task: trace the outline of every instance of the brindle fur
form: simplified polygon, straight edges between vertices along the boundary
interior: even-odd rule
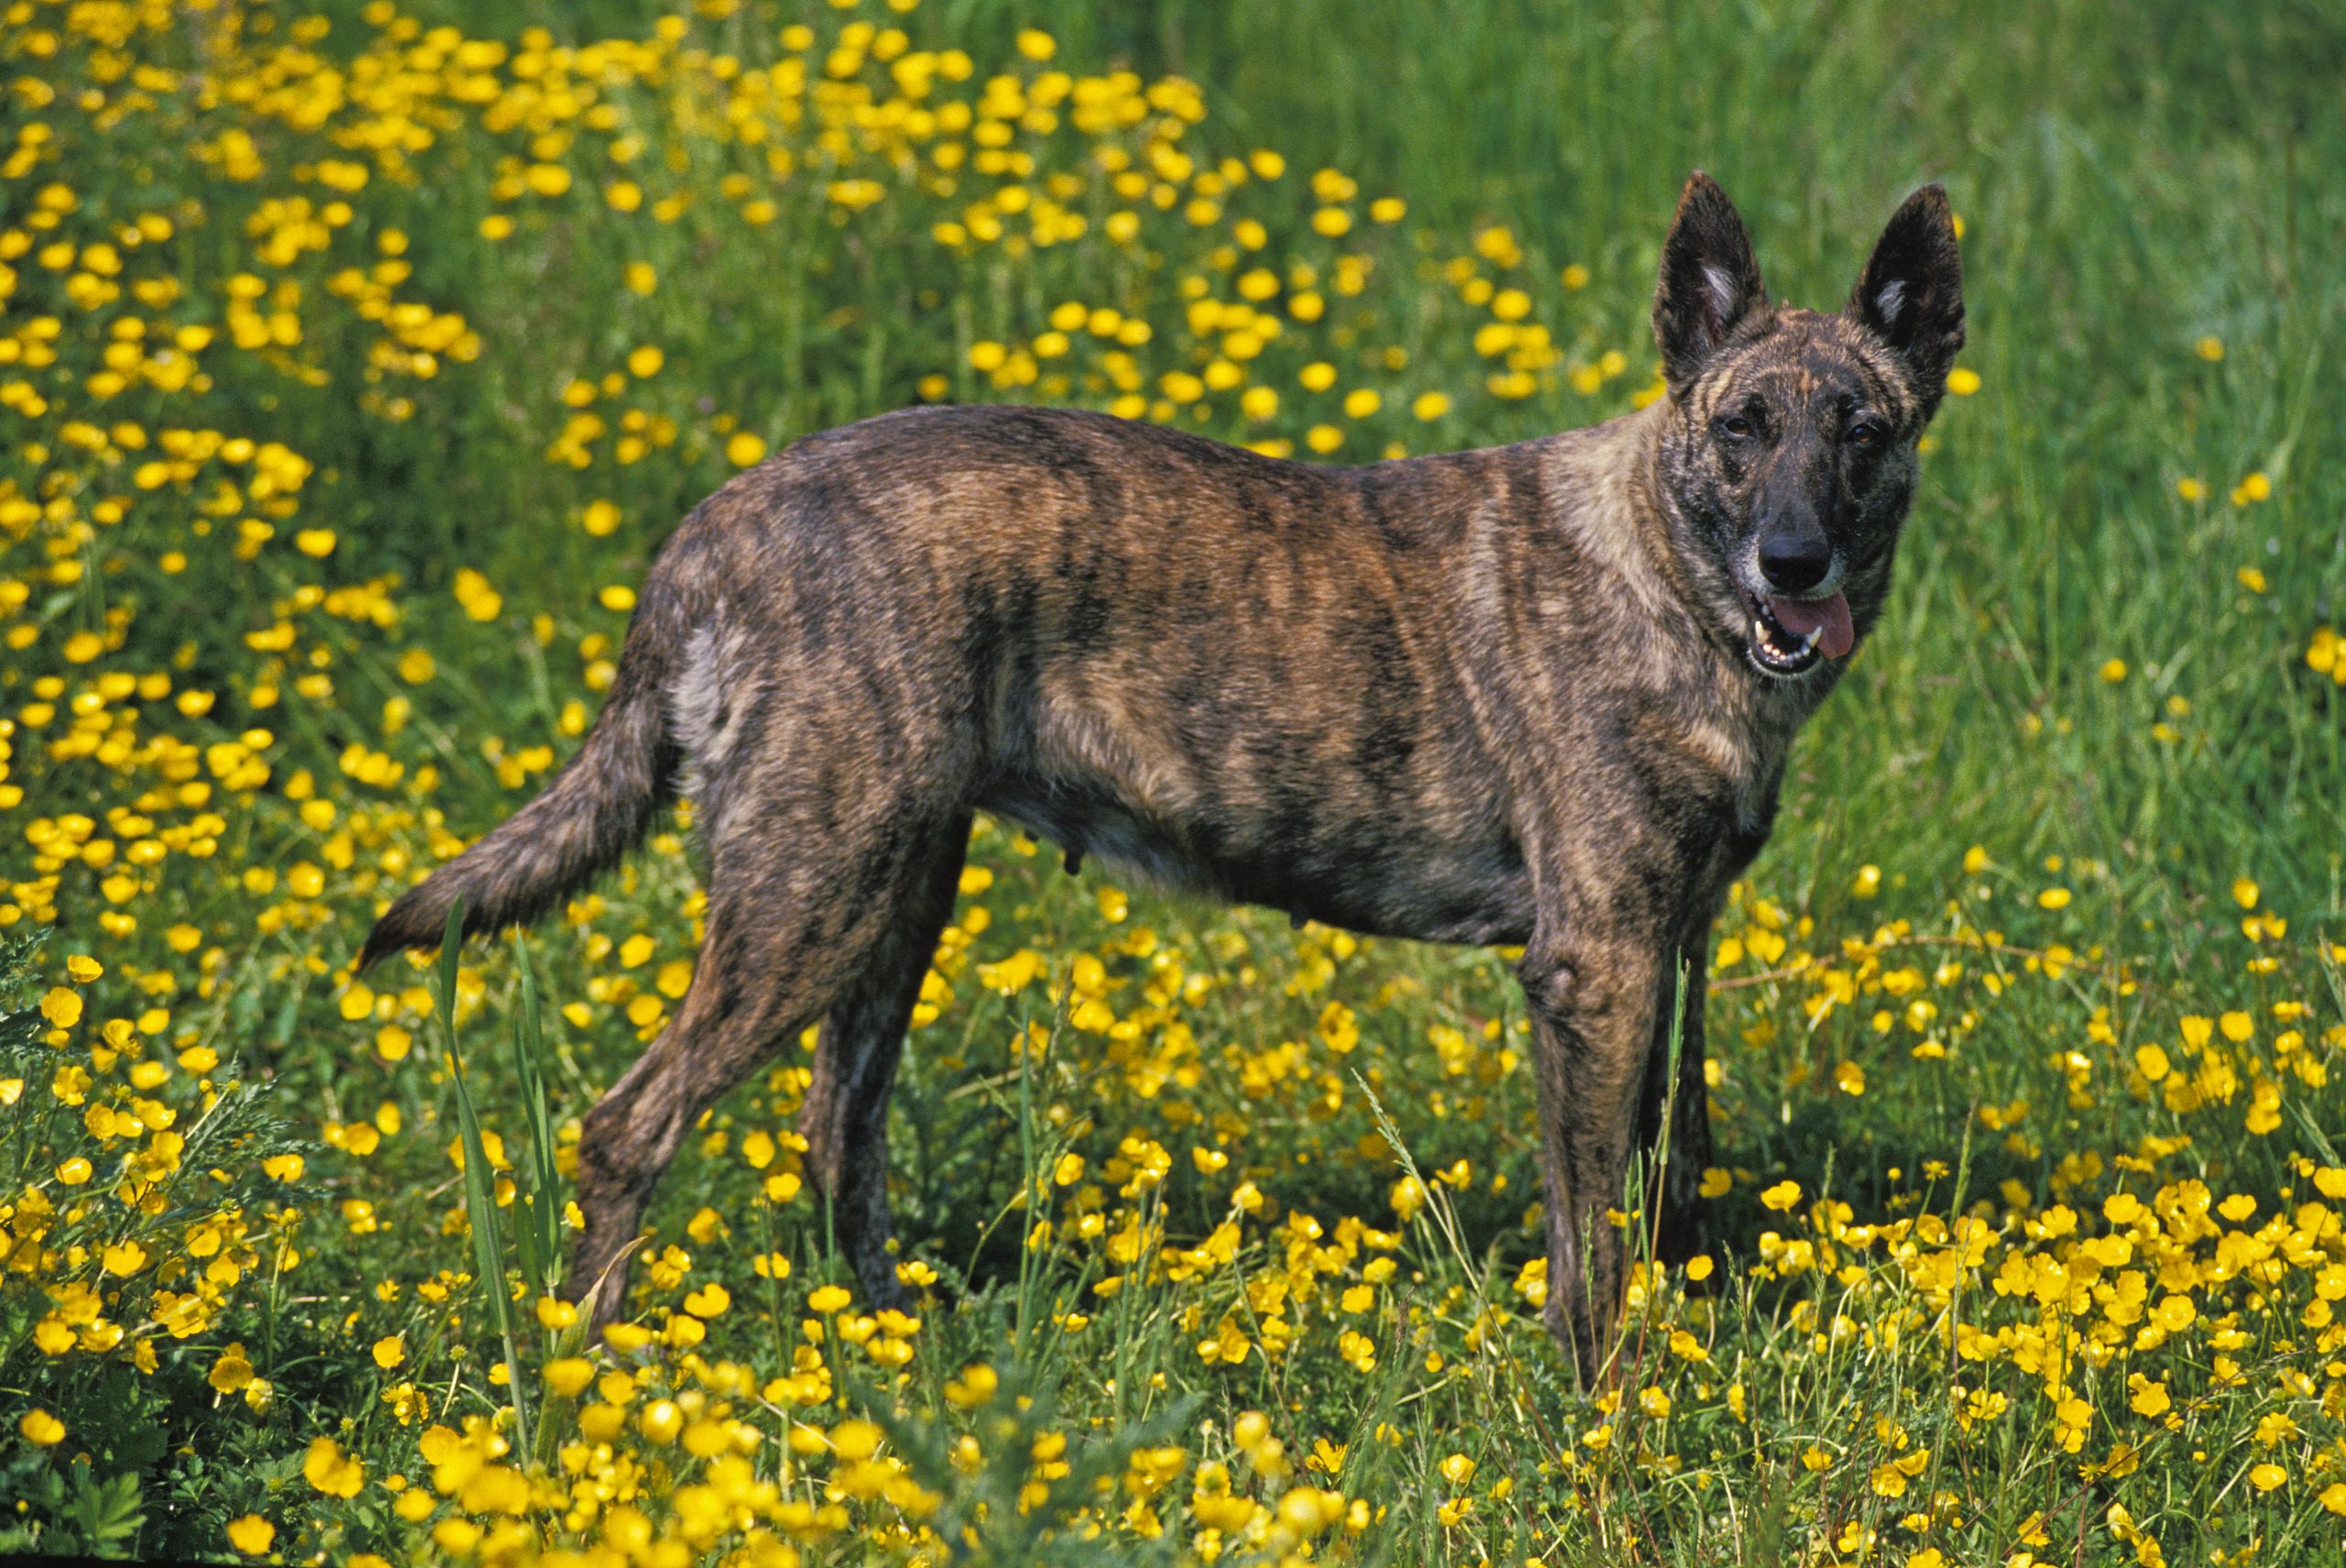
[[[1158,883],[1366,932],[1454,943],[1516,944],[1535,1034],[1553,1330],[1591,1376],[1618,1309],[1625,1247],[1604,1209],[1620,1202],[1633,1147],[1659,1135],[1671,999],[1686,981],[1676,1110],[1660,1206],[1664,1255],[1683,1259],[1707,1245],[1694,1181],[1709,1158],[1702,1025],[1707,937],[1726,888],[1767,839],[1792,734],[1836,683],[1837,664],[1773,679],[1751,663],[1738,576],[1768,526],[1822,527],[1836,550],[1860,637],[1880,614],[1922,432],[1961,335],[1958,266],[1944,193],[1929,186],[1900,210],[1841,315],[1770,306],[1741,223],[1717,186],[1697,172],[1680,199],[1654,310],[1670,394],[1641,412],[1511,446],[1343,468],[1272,460],[1173,430],[1082,412],[1003,406],[905,411],[808,437],[729,484],[684,521],[649,573],[604,712],[576,756],[541,796],[389,909],[360,959],[433,945],[459,894],[470,932],[532,919],[622,855],[689,775],[709,864],[706,945],[676,1018],[589,1113],[578,1155],[579,1236],[566,1288],[607,1321],[622,1302],[623,1258],[654,1185],[704,1109],[819,1019],[818,1050],[800,1125],[839,1242],[874,1301],[898,1300],[885,1191],[886,1100],[926,965],[951,908],[973,811],[990,811]],[[1840,437],[1854,408],[1884,421],[1891,438],[1860,454]],[[1726,410],[1757,422],[1754,440],[1719,435]]]

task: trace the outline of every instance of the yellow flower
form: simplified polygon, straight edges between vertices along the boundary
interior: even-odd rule
[[[354,1457],[345,1455],[334,1439],[323,1435],[313,1440],[304,1459],[303,1475],[312,1486],[323,1495],[346,1498],[356,1496],[364,1484],[365,1475],[363,1464]]]
[[[727,443],[725,455],[735,466],[746,468],[759,463],[764,456],[768,449],[765,442],[756,434],[745,431],[736,433]]]
[[[2277,1489],[2286,1484],[2288,1478],[2286,1470],[2281,1465],[2268,1461],[2253,1466],[2249,1474],[2250,1482],[2260,1491],[2270,1492]]]
[[[406,1352],[403,1335],[395,1334],[378,1340],[372,1345],[372,1356],[378,1367],[388,1370],[398,1366],[404,1362]]]
[[[2124,660],[2111,657],[2099,667],[2099,677],[2106,683],[2114,685],[2123,682],[2128,674],[2129,667]]]
[[[674,1401],[663,1398],[652,1402],[639,1414],[636,1424],[640,1432],[650,1442],[663,1445],[674,1442],[683,1427],[683,1413]]]
[[[226,1529],[227,1539],[236,1551],[247,1555],[258,1556],[267,1553],[270,1550],[276,1536],[276,1527],[269,1521],[257,1515],[249,1513],[229,1523]]]
[[[1015,37],[1015,46],[1019,53],[1028,60],[1039,62],[1050,60],[1056,52],[1056,41],[1050,34],[1040,29],[1032,27],[1020,30]]]
[[[1789,1212],[1798,1203],[1802,1195],[1802,1189],[1796,1181],[1786,1179],[1763,1190],[1760,1197],[1764,1207],[1778,1212]]]
[[[207,1374],[207,1381],[215,1391],[224,1394],[237,1393],[254,1382],[255,1374],[242,1343],[235,1343],[226,1347]]]
[[[502,597],[493,589],[485,576],[474,568],[459,568],[453,584],[454,596],[469,619],[482,623],[496,619],[502,609]]]
[[[826,1285],[811,1293],[807,1300],[808,1309],[818,1313],[834,1313],[847,1307],[852,1299],[850,1292],[838,1285]]]
[[[549,1388],[559,1396],[566,1398],[578,1396],[594,1377],[594,1364],[583,1357],[565,1357],[548,1362],[543,1370],[543,1379]]]
[[[1981,385],[1981,379],[1976,372],[1967,367],[1958,367],[1948,373],[1946,379],[1946,386],[1949,392],[1959,397],[1968,397],[1977,392]]]
[[[52,1447],[63,1439],[66,1430],[62,1422],[55,1416],[44,1409],[36,1407],[22,1417],[19,1422],[19,1431],[27,1441],[39,1447]]]
[[[2049,911],[2055,911],[2066,907],[2073,898],[2069,890],[2060,887],[2053,887],[2043,890],[2037,896],[2037,902],[2041,907]]]
[[[2221,339],[2212,334],[2198,338],[2193,348],[2199,357],[2209,362],[2220,361],[2224,357],[2225,348]]]

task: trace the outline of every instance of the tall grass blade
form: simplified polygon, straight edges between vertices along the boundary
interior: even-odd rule
[[[477,1278],[489,1299],[491,1312],[501,1340],[518,1447],[529,1449],[528,1419],[521,1391],[521,1371],[517,1350],[512,1300],[506,1286],[503,1246],[495,1194],[495,1183],[476,1108],[468,1089],[455,1029],[458,950],[463,933],[464,901],[460,896],[449,910],[441,952],[438,1001],[465,1156],[464,1186]]]

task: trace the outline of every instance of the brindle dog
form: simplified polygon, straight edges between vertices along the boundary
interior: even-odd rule
[[[1881,610],[1925,426],[1963,337],[1959,258],[1945,192],[1925,186],[1896,212],[1839,314],[1770,305],[1743,224],[1719,186],[1698,171],[1685,185],[1664,250],[1652,315],[1669,392],[1641,412],[1511,446],[1344,468],[1272,460],[1178,431],[1089,413],[1009,406],[909,410],[810,436],[725,486],[681,524],[648,574],[605,707],[581,749],[543,795],[388,909],[359,960],[435,944],[459,894],[468,933],[532,919],[620,858],[683,788],[694,797],[708,861],[706,940],[676,1017],[589,1114],[578,1152],[579,1235],[565,1288],[608,1321],[646,1200],[702,1111],[819,1019],[819,1043],[800,1125],[839,1242],[875,1302],[898,1300],[886,1198],[886,1101],[924,972],[952,905],[974,811],[991,811],[1152,881],[1365,932],[1453,943],[1515,944],[1534,1031],[1553,1330],[1587,1376],[1604,1363],[1624,1285],[1624,1237],[1604,1211],[1622,1201],[1632,1153],[1676,1106],[1659,1203],[1662,1255],[1682,1260],[1707,1245],[1696,1184],[1709,1156],[1702,1029],[1707,935],[1727,888],[1769,837],[1789,746]],[[1684,986],[1676,1099],[1663,1081],[1673,999]]]

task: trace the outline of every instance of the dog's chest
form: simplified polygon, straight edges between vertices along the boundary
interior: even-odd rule
[[[1652,810],[1675,826],[1683,850],[1691,861],[1709,862],[1730,876],[1756,856],[1772,830],[1792,729],[1771,712],[1733,702],[1708,701],[1680,692],[1668,700],[1648,703],[1622,736],[1635,768],[1645,783]]]

